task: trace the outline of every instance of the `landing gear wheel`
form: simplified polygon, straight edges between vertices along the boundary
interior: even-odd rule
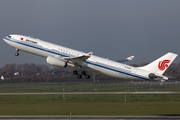
[[[81,74],[83,75],[87,75],[85,71],[82,71]]]
[[[88,79],[90,78],[90,75],[85,75],[85,78]]]
[[[19,49],[16,48],[16,52],[15,55],[18,56],[19,56]]]
[[[78,71],[76,70],[72,72],[74,73],[72,74],[77,75],[78,73]]]
[[[16,56],[19,56],[19,53],[15,53]]]
[[[81,79],[82,77],[81,73],[80,75],[79,73],[77,76],[78,79]]]

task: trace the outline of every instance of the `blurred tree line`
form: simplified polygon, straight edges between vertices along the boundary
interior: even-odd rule
[[[61,67],[55,67],[43,64],[35,64],[33,63],[29,64],[27,63],[23,64],[19,64],[13,63],[11,64],[7,64],[3,66],[0,70],[0,75],[1,77],[0,82],[10,82],[14,83],[15,82],[22,82],[26,83],[31,82],[29,83],[39,82],[37,83],[46,82],[55,82],[80,81],[92,81],[94,78],[94,74],[96,74],[96,79],[100,79],[101,78],[107,81],[108,77],[102,74],[96,73],[93,72],[95,71],[88,71],[88,74],[91,75],[91,79],[84,79],[86,78],[78,79],[74,74],[73,76],[73,71],[74,69],[70,67],[63,68]],[[3,75],[3,79],[2,77]]]
[[[11,64],[7,64],[3,66],[0,70],[0,75],[1,77],[0,82],[10,82],[14,83],[17,82],[21,82],[28,83],[28,82],[32,83],[39,82],[37,83],[46,82],[61,82],[80,81],[93,81],[95,76],[96,81],[97,80],[102,80],[106,81],[111,80],[118,80],[119,82],[119,79],[114,78],[107,76],[103,74],[92,71],[88,71],[88,74],[92,76],[91,77],[90,79],[84,79],[86,78],[78,79],[74,74],[73,76],[73,71],[74,69],[70,67],[64,68],[58,67],[54,67],[43,64],[35,64],[33,63],[29,64],[27,63],[23,64],[19,64],[13,63]],[[167,70],[164,75],[167,76],[171,76],[176,78],[176,80],[180,80],[180,63],[172,63],[170,67]],[[130,64],[133,66],[137,67],[145,65],[149,63],[141,63],[140,65],[136,64]]]

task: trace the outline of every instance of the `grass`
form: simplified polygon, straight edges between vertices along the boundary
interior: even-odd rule
[[[75,103],[77,104],[71,103],[63,103],[63,104],[59,102],[58,104],[56,103],[36,103],[24,104],[20,103],[12,104],[5,104],[1,106],[0,115],[69,115],[71,111],[72,115],[162,115],[179,114],[179,106],[180,102],[173,103],[172,102],[170,106],[166,106],[170,103],[168,102],[155,102],[151,103],[147,102],[136,102],[120,103],[116,103],[108,102],[105,104],[99,102],[91,104],[89,103]]]
[[[0,115],[69,115],[71,111],[72,115],[180,115],[179,111],[180,111],[180,94],[147,94],[149,95],[143,94],[139,95],[131,94],[126,95],[127,102],[124,101],[125,97],[123,94],[119,94],[115,95],[65,95],[65,101],[62,95],[0,95]],[[58,92],[62,91],[63,87],[64,87],[66,91],[109,91],[124,92],[125,89],[132,92],[137,91],[180,91],[180,87],[177,85],[130,85],[112,84],[108,84],[76,83],[69,83],[65,85],[61,84],[37,84],[33,83],[29,84],[10,84],[4,83],[0,85],[0,92],[6,92],[4,93],[15,92]]]
[[[180,91],[180,86],[178,85],[126,85],[120,84],[102,83],[18,83],[20,84],[14,83],[1,83],[0,86],[0,91],[1,93],[18,92],[61,92],[63,89],[64,87],[66,92],[82,92],[80,91],[87,92],[94,92],[98,91],[98,92],[102,91],[107,92],[124,92],[125,90],[125,89],[131,92],[135,92],[137,91],[141,92],[150,91]]]
[[[160,115],[179,114],[180,108],[180,95],[127,95],[127,102],[124,102],[124,95],[66,95],[66,100],[63,100],[62,95],[12,95],[14,96],[8,95],[4,95],[0,96],[0,115],[69,115],[71,111],[72,115]]]

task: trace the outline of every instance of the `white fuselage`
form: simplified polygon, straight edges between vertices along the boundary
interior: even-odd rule
[[[35,38],[27,37],[29,36],[18,35],[14,35],[11,38],[7,36],[3,38],[6,43],[20,50],[30,53],[47,58],[48,56],[67,57],[76,57],[87,54],[87,53],[82,52],[65,47],[47,42]],[[141,79],[146,80],[150,80],[148,76],[150,72],[140,69],[124,64],[100,57],[93,55],[91,57],[86,60],[87,64],[87,67],[105,74],[113,77],[125,79],[137,79],[137,80]]]

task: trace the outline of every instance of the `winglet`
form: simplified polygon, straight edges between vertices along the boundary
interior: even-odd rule
[[[119,60],[115,62],[118,62],[122,63],[125,62],[130,61],[134,59],[134,56],[131,56],[123,60]]]
[[[88,55],[88,56],[92,56],[93,52],[89,52]]]
[[[126,59],[130,61],[133,60],[134,56],[131,56],[127,58]]]

